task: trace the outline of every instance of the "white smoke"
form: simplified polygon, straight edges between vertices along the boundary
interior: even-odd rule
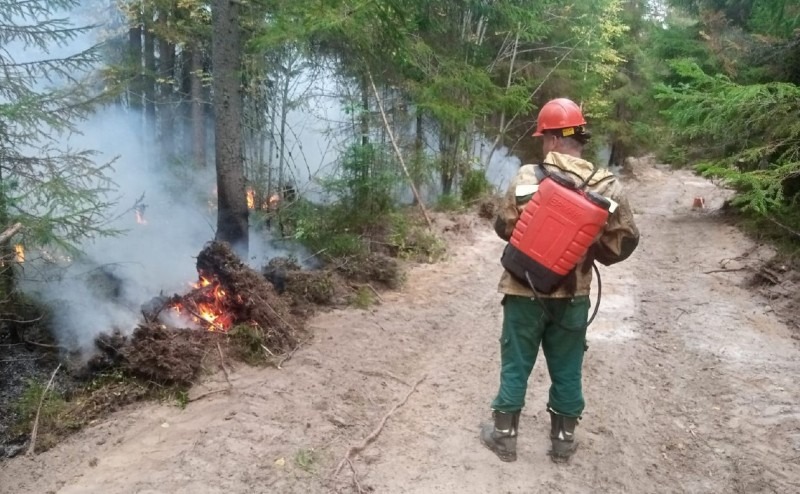
[[[196,281],[195,257],[207,242],[214,238],[216,221],[215,175],[213,169],[201,170],[186,168],[176,170],[174,165],[158,161],[155,143],[144,141],[141,115],[116,106],[102,108],[88,120],[79,125],[80,135],[70,135],[64,143],[74,149],[98,150],[97,163],[115,160],[111,177],[119,188],[111,193],[117,204],[108,216],[114,220],[106,227],[122,230],[119,236],[90,239],[80,246],[84,255],[68,260],[58,253],[44,253],[38,261],[32,254],[26,262],[22,287],[50,304],[54,310],[56,335],[62,344],[71,348],[89,348],[99,333],[112,330],[131,331],[141,319],[142,304],[161,294],[170,295],[187,291],[191,282]],[[288,115],[288,131],[285,137],[288,178],[306,198],[319,194],[316,178],[332,173],[339,154],[354,137],[340,131],[354,116],[344,109],[349,103],[334,91],[337,85],[332,72],[323,70],[295,85],[298,91],[289,97],[296,101]],[[266,233],[253,231],[251,235],[249,264],[257,269],[275,255],[292,255],[300,260],[311,258],[310,254],[295,244],[279,244]],[[487,177],[495,185],[502,189],[518,169],[519,161],[503,148],[495,152],[487,168]],[[94,33],[87,33],[85,39],[74,40],[69,46],[54,47],[49,56],[65,56],[91,46],[97,40]],[[485,164],[489,149],[480,139],[475,142],[475,155]],[[438,147],[436,134],[429,130],[426,134],[426,148],[434,154]],[[33,60],[42,56],[29,49],[15,53],[16,60]],[[146,224],[137,223],[135,205]],[[75,16],[75,25],[88,24]],[[428,200],[436,197],[433,184]]]
[[[195,258],[206,243],[214,238],[216,222],[215,174],[213,170],[192,170],[188,178],[181,178],[185,173],[174,174],[167,164],[148,162],[150,143],[143,142],[138,128],[139,116],[114,108],[106,108],[79,126],[83,135],[71,136],[70,145],[101,152],[96,161],[103,162],[115,158],[111,177],[119,188],[111,193],[118,203],[108,216],[113,219],[106,228],[122,231],[119,235],[88,240],[80,246],[84,254],[66,264],[63,255],[52,254],[60,268],[44,266],[46,260],[40,258],[38,264],[26,265],[25,290],[37,294],[55,308],[56,334],[67,347],[88,347],[98,334],[115,328],[130,332],[141,319],[141,305],[161,294],[169,295],[186,292],[197,278]],[[298,258],[306,253],[297,247],[294,253],[270,244],[269,235],[254,230],[251,234],[251,255],[247,262],[256,269],[273,256],[295,254]]]

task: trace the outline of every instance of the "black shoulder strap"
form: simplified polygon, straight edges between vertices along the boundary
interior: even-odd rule
[[[540,163],[536,165],[535,170],[535,175],[538,182],[542,182],[543,180],[549,176],[549,173],[546,168],[545,168],[543,163]]]

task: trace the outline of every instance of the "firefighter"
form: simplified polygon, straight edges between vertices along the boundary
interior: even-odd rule
[[[524,406],[528,379],[536,361],[540,345],[544,355],[551,381],[547,407],[551,420],[551,458],[557,462],[567,461],[576,450],[575,430],[584,408],[582,389],[582,367],[586,341],[586,327],[590,306],[589,294],[594,260],[608,266],[629,258],[638,245],[639,235],[630,207],[615,176],[605,169],[598,169],[580,156],[590,137],[584,117],[578,105],[565,97],[548,101],[540,110],[534,135],[542,140],[544,158],[543,167],[548,172],[560,172],[581,183],[588,180],[588,188],[616,202],[618,206],[610,215],[604,229],[585,257],[555,291],[545,295],[535,295],[527,283],[504,271],[497,290],[503,295],[503,322],[501,340],[500,388],[492,404],[493,421],[482,426],[480,436],[482,443],[504,461],[515,461],[517,436],[520,414]],[[543,175],[539,166],[525,165],[520,168],[502,202],[495,224],[495,231],[503,239],[508,241],[523,210]]]

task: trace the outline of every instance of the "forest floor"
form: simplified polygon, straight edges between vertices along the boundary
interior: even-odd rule
[[[718,212],[728,192],[693,174],[639,163],[625,180],[643,240],[630,261],[603,269],[603,294],[600,315],[589,331],[584,382],[587,407],[577,433],[581,445],[570,464],[553,464],[548,457],[547,374],[542,360],[533,373],[520,426],[518,462],[504,464],[479,443],[478,430],[498,386],[501,308],[496,286],[503,243],[485,222],[451,246],[447,261],[413,268],[402,291],[382,294],[382,303],[365,310],[343,309],[314,316],[309,325],[316,337],[280,369],[255,369],[240,364],[229,371],[233,392],[213,394],[184,407],[149,403],[131,407],[85,429],[43,454],[0,462],[0,493],[119,494],[376,492],[381,493],[584,493],[723,493],[800,492],[800,348],[797,324],[800,314],[787,312],[797,287],[792,280],[765,289],[752,286],[753,274],[774,253],[750,240]],[[359,445],[408,394],[408,401],[390,415],[379,435],[334,477],[332,473],[351,447]],[[216,375],[191,391],[195,395],[226,387],[225,375]],[[696,196],[705,198],[706,210],[691,209]]]

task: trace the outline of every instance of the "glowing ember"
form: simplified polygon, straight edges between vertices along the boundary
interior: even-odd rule
[[[188,317],[194,322],[203,326],[210,331],[228,331],[233,324],[233,316],[227,308],[227,293],[216,280],[201,276],[198,282],[192,284],[195,291],[182,301],[172,306],[172,310],[180,315]]]
[[[247,203],[248,209],[255,209],[255,190],[251,188],[248,188],[246,192]]]
[[[24,263],[25,261],[25,252],[24,247],[20,244],[18,244],[14,246],[15,254],[15,258],[17,263]]]

